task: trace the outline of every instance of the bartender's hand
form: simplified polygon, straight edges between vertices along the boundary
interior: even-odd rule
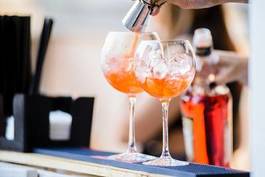
[[[168,0],[168,2],[176,5],[182,8],[187,9],[193,9],[206,8],[230,2],[245,3],[249,2],[246,0]]]
[[[174,4],[180,7],[180,8],[187,9],[196,9],[212,7],[213,6],[222,4],[230,2],[239,3],[248,3],[248,0],[157,0],[156,3],[158,5],[159,5],[166,1],[169,3]],[[159,11],[159,8],[156,8],[152,13],[153,16],[157,15]]]
[[[218,71],[218,72],[215,79],[216,79],[216,82],[220,84],[224,84],[235,81],[238,81],[245,85],[249,84],[248,83],[248,61],[247,57],[241,56],[238,54],[234,52],[222,51],[216,50],[215,52],[219,57],[219,61],[217,65]]]

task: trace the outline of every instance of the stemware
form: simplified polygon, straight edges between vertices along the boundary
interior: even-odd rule
[[[135,71],[136,77],[144,91],[156,98],[161,102],[162,106],[163,137],[163,142],[162,153],[160,157],[154,160],[143,163],[148,165],[165,166],[177,166],[186,165],[189,163],[177,160],[172,158],[169,151],[168,138],[168,109],[170,101],[174,97],[178,96],[188,88],[192,81],[194,77],[195,73],[195,56],[192,48],[190,44],[187,40],[166,41],[152,40],[143,40],[139,45],[136,54],[136,64]]]
[[[128,148],[126,152],[124,153],[110,156],[109,159],[133,163],[143,162],[154,158],[155,157],[142,154],[137,152],[135,138],[135,113],[136,95],[139,93],[144,92],[140,86],[140,82],[136,79],[135,74],[135,52],[138,45],[141,40],[157,40],[159,36],[155,33],[144,33],[122,32],[111,32],[107,35],[101,54],[101,67],[103,72],[106,79],[112,87],[121,92],[128,95],[129,99],[129,107],[130,111],[129,122],[129,135]]]

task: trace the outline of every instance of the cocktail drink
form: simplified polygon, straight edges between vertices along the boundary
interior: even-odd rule
[[[134,55],[136,48],[140,39],[140,33],[110,33],[106,40],[102,51],[103,59],[102,68],[104,75],[110,84],[116,89],[124,93],[129,94],[135,94],[139,93],[143,91],[140,86],[140,83],[136,79],[134,69]]]
[[[142,162],[149,160],[154,158],[151,156],[145,155],[137,152],[135,144],[135,114],[136,94],[141,93],[143,90],[140,85],[140,82],[136,79],[135,72],[135,52],[137,47],[139,43],[142,39],[147,39],[149,40],[158,39],[157,33],[144,33],[122,32],[110,32],[106,38],[102,51],[101,56],[101,67],[105,77],[112,87],[123,93],[128,95],[129,99],[130,109],[129,137],[128,148],[127,152],[121,154],[115,155],[109,157],[110,159],[133,163]]]
[[[195,56],[193,52],[192,48],[189,42],[184,40],[168,41],[162,42],[157,40],[157,41],[144,40],[140,43],[136,53],[136,68],[135,70],[136,76],[142,87],[147,93],[156,98],[160,101],[162,105],[163,123],[163,147],[161,157],[157,159],[144,163],[148,165],[165,166],[175,166],[186,165],[189,163],[176,160],[172,158],[169,151],[168,140],[168,109],[170,101],[173,98],[180,95],[182,93],[189,87],[194,77],[195,73]]]

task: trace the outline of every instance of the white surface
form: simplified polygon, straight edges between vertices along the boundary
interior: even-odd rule
[[[250,5],[250,9],[251,43],[252,49],[251,53],[252,57],[250,61],[250,80],[251,97],[250,95],[251,105],[251,139],[252,163],[253,177],[265,177],[265,167],[264,163],[265,159],[265,135],[264,137],[265,129],[265,84],[264,80],[265,72],[265,51],[264,47],[265,37],[265,0],[252,0]]]
[[[55,111],[51,111],[49,114],[49,124],[50,128],[49,137],[51,140],[68,140],[70,139],[70,135],[72,120],[72,116],[69,114],[59,110]],[[6,131],[5,135],[6,139],[10,140],[14,140],[15,127],[14,126],[14,118],[15,117],[11,116],[7,118],[7,124]]]
[[[95,177],[97,176],[87,175],[75,174],[68,172],[60,170],[55,170],[55,172],[49,171],[49,169],[42,169],[31,167],[14,164],[2,162],[0,162],[0,177]]]
[[[69,114],[65,112],[58,110],[56,111],[51,111],[49,114],[49,122],[50,127],[49,138],[52,140],[68,140],[70,139],[70,135],[72,120],[72,116]]]
[[[14,140],[14,118],[15,117],[11,116],[7,118],[7,122],[6,126],[7,124],[6,129],[5,136],[7,140]]]
[[[16,167],[12,166],[12,167],[10,166],[6,166],[2,164],[0,164],[1,165],[0,168],[0,177],[38,177],[38,174],[36,170],[23,168]]]

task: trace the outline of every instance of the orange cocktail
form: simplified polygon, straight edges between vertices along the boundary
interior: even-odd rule
[[[122,35],[127,35],[128,37],[123,41],[119,45],[119,38],[116,42],[117,48],[112,49],[114,54],[112,55],[106,55],[105,58],[105,62],[103,65],[103,71],[104,75],[110,84],[116,89],[124,93],[131,94],[135,94],[139,93],[143,91],[140,86],[140,84],[137,80],[135,76],[134,65],[135,67],[135,57],[134,57],[137,45],[138,45],[140,38],[140,34],[138,33],[132,33],[128,35],[128,33],[122,33]],[[115,50],[119,50],[119,52],[115,52]]]
[[[150,78],[146,78],[146,79],[142,84],[142,88],[151,95],[157,98],[162,99],[169,99],[178,96],[185,90],[188,88],[192,79],[192,76],[191,78],[187,77],[188,78],[183,78],[171,79],[163,78],[165,79]]]
[[[163,145],[162,152],[160,158],[145,163],[143,163],[147,165],[164,166],[179,166],[186,165],[189,163],[176,160],[172,158],[169,151],[168,140],[168,109],[170,101],[173,98],[180,95],[182,93],[188,88],[192,81],[194,77],[195,73],[195,56],[191,46],[189,42],[184,40],[170,41],[154,41],[146,40],[141,42],[137,50],[136,55],[136,66],[135,70],[136,76],[140,83],[143,90],[160,101],[162,106],[163,134]]]
[[[124,93],[132,94],[136,94],[141,92],[143,91],[140,85],[139,81],[137,81],[134,70],[134,58],[132,57],[126,57],[116,58],[114,57],[108,60],[108,64],[112,66],[112,69],[106,70],[108,71],[103,71],[106,79],[114,88]]]
[[[112,87],[119,91],[128,95],[129,99],[130,114],[129,123],[129,135],[128,148],[126,152],[121,154],[113,155],[109,157],[112,160],[116,160],[125,162],[136,163],[142,162],[153,159],[154,157],[142,154],[137,152],[135,140],[135,114],[136,94],[137,94],[143,91],[140,82],[136,79],[135,70],[135,52],[139,42],[144,38],[155,39],[157,38],[157,34],[153,33],[145,33],[119,32],[110,32],[106,38],[101,54],[101,68],[103,72],[105,77]]]

